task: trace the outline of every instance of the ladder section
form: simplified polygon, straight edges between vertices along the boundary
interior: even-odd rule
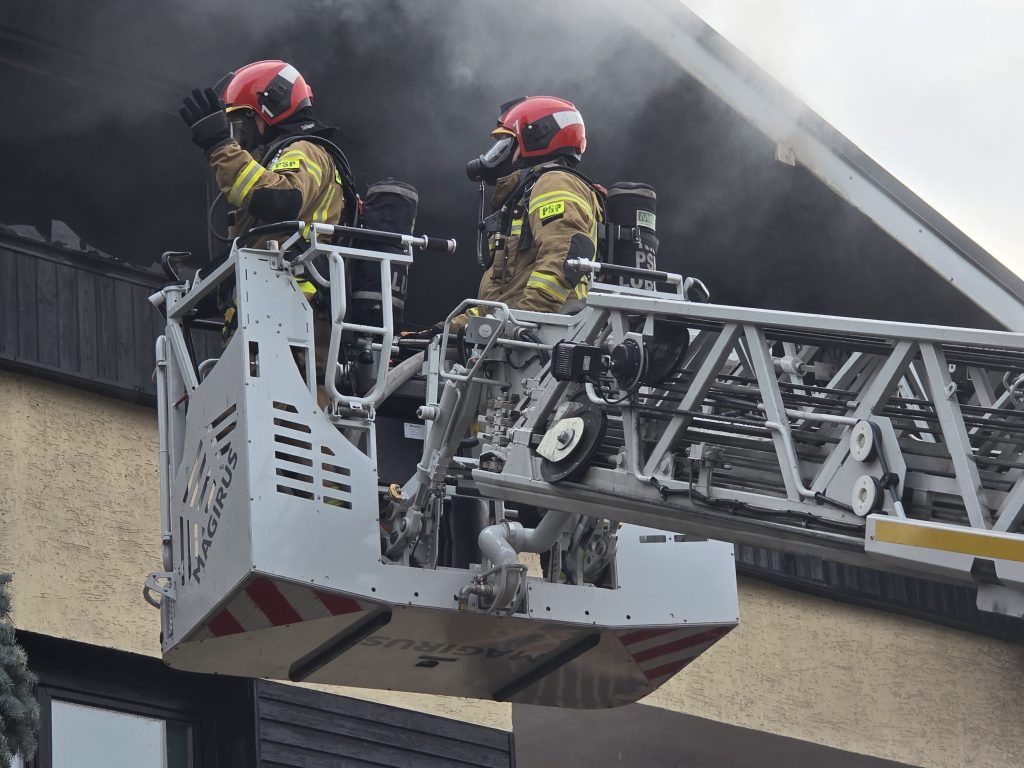
[[[513,420],[500,413],[474,476],[483,493],[499,498],[732,541],[750,543],[979,586],[980,608],[1023,614],[1024,512],[1024,336],[1012,333],[904,324],[691,303],[679,296],[597,287],[561,343],[551,336],[552,363],[532,380],[526,376]]]

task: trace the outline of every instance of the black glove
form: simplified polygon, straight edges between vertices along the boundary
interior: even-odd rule
[[[194,88],[190,97],[184,97],[179,113],[192,132],[192,140],[208,154],[214,149],[231,141],[230,128],[223,105],[213,88],[206,88],[204,92]]]

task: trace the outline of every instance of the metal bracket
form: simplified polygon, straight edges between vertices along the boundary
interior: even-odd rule
[[[153,572],[148,575],[144,583],[143,592],[144,600],[154,607],[160,608],[162,601],[158,601],[153,598],[152,593],[158,593],[163,599],[167,599],[173,601],[176,599],[175,589],[172,585],[174,576],[173,572],[161,571],[159,572]]]

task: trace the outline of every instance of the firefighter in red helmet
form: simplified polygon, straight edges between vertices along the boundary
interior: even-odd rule
[[[490,215],[481,222],[482,236],[477,255],[486,270],[477,293],[480,299],[506,303],[511,308],[554,313],[586,297],[586,278],[566,265],[569,259],[591,260],[596,256],[599,223],[603,220],[602,190],[576,169],[587,146],[583,118],[572,103],[556,97],[535,96],[516,100],[501,106],[492,148],[466,165],[471,180],[494,186]],[[466,315],[453,320],[456,331],[466,324]]]
[[[225,78],[223,89],[194,90],[184,99],[179,113],[192,132],[193,141],[204,150],[219,187],[233,211],[229,234],[232,239],[261,223],[301,220],[308,226],[313,222],[341,223],[346,212],[346,183],[351,174],[343,154],[329,141],[335,131],[312,116],[312,90],[294,66],[279,60],[266,60],[246,65]],[[314,292],[313,285],[305,282],[303,291]]]

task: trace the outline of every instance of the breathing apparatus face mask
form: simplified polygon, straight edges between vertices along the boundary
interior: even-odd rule
[[[497,140],[488,151],[467,163],[466,172],[469,179],[475,182],[482,182],[492,186],[502,177],[507,175],[513,171],[514,158],[516,146],[515,138],[508,136],[503,136]]]
[[[232,136],[244,150],[251,150],[260,145],[262,138],[257,125],[257,118],[251,110],[243,108],[233,110],[228,113],[229,126]]]

